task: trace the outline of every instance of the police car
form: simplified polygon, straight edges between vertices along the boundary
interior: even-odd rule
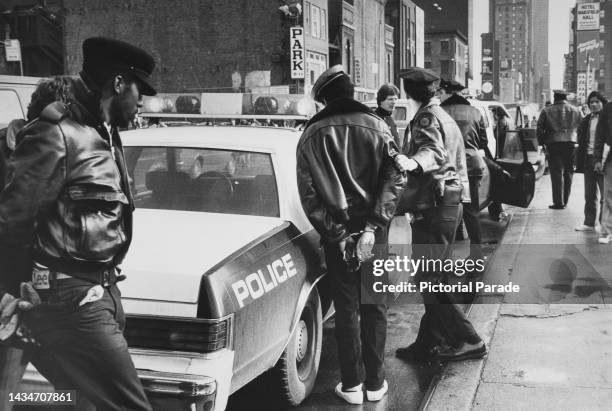
[[[127,321],[125,335],[140,378],[156,410],[224,410],[230,395],[271,368],[269,387],[290,404],[297,405],[312,391],[318,370],[322,341],[322,322],[330,311],[331,300],[323,285],[325,271],[319,238],[301,209],[296,180],[296,148],[301,132],[295,129],[274,127],[192,125],[179,127],[162,125],[122,133],[128,171],[135,200],[133,243],[122,267],[128,279],[120,284]],[[25,378],[31,382],[41,378],[31,368]]]

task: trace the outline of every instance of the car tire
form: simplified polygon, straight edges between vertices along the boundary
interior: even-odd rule
[[[275,367],[274,373],[277,385],[280,389],[281,399],[284,403],[294,406],[300,404],[310,393],[314,386],[319,366],[323,335],[321,302],[317,289],[313,288],[303,309],[296,327],[281,357]]]

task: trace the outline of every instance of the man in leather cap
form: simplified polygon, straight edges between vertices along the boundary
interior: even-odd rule
[[[469,183],[469,187],[464,187],[463,206],[463,218],[470,242],[470,258],[483,258],[482,246],[482,230],[478,216],[479,208],[478,188],[487,166],[483,157],[479,150],[488,151],[486,129],[483,116],[477,108],[472,106],[468,100],[460,94],[465,87],[462,84],[454,80],[443,82],[442,87],[451,95],[439,105],[455,120],[459,127],[463,140],[466,156],[466,161]]]
[[[367,274],[359,270],[359,263],[371,257],[374,242],[386,244],[388,224],[394,215],[396,201],[403,184],[403,178],[392,160],[399,153],[388,126],[366,106],[354,100],[354,85],[339,64],[321,74],[312,89],[313,98],[326,106],[307,123],[297,149],[297,168],[298,188],[303,208],[311,223],[320,235],[324,250],[335,309],[335,326],[342,380],[335,388],[336,395],[351,404],[361,404],[363,400],[361,368],[362,359],[366,370],[365,383],[367,401],[377,401],[383,398],[388,388],[384,373],[384,352],[386,336],[386,305],[377,300],[372,304],[363,304],[362,281],[368,282]]]
[[[69,103],[55,102],[45,107],[36,118],[22,129],[10,165],[8,183],[0,195],[0,247],[7,249],[31,248],[32,254],[31,284],[43,302],[22,313],[23,320],[40,346],[27,349],[36,368],[59,390],[77,390],[77,408],[151,410],[128,351],[123,332],[125,318],[116,282],[121,279],[118,269],[131,243],[133,205],[118,128],[127,127],[142,104],[142,95],[155,95],[149,78],[154,68],[154,60],[148,53],[128,43],[106,38],[89,38],[83,42],[83,69],[79,77],[60,77],[66,83],[71,97]],[[3,294],[3,309],[10,305],[10,295]]]

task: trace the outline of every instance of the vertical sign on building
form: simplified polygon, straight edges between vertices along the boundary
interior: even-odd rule
[[[17,39],[11,39],[6,41],[5,46],[6,62],[14,62],[21,61],[21,54],[20,41]]]
[[[304,38],[303,27],[300,26],[290,27],[290,49],[291,57],[290,61],[291,69],[291,79],[304,79],[305,75],[305,66],[304,68],[305,61]]]
[[[482,43],[482,68],[481,72],[482,78],[482,84],[481,88],[484,100],[492,100],[496,91],[494,85],[494,60],[496,57],[494,47],[494,38],[492,33],[484,33],[481,35]]]
[[[577,100],[579,104],[583,104],[586,102],[587,90],[587,76],[586,72],[580,72],[578,73],[577,74]]]

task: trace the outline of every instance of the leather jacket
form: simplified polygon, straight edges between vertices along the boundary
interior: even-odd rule
[[[394,157],[399,154],[388,126],[366,106],[352,99],[341,98],[332,101],[309,121],[297,147],[297,170],[298,188],[303,208],[308,218],[321,237],[323,242],[334,243],[341,241],[350,235],[356,221],[362,222],[362,228],[366,223],[385,229],[395,213],[397,199],[405,180],[395,165]]]
[[[395,143],[396,143],[397,147],[401,147],[401,144],[398,131],[397,126],[392,116],[392,113],[386,110],[379,106],[375,109],[375,114],[382,118],[389,127]]]
[[[590,124],[593,114],[591,113],[584,117],[579,126],[577,132],[578,146],[576,150],[576,173],[584,173],[587,159],[588,152],[588,148],[590,136]]]
[[[581,110],[564,100],[543,108],[538,120],[537,127],[537,135],[539,143],[545,145],[563,142],[577,142],[577,129],[582,118]]]
[[[482,176],[486,167],[483,157],[479,150],[485,150],[488,142],[484,120],[483,116],[477,108],[472,106],[466,98],[456,94],[453,95],[440,104],[440,105],[456,122],[462,134],[466,156],[468,176]]]
[[[470,203],[469,181],[467,171],[465,150],[462,135],[456,123],[439,104],[439,99],[433,98],[429,103],[422,105],[415,115],[410,128],[411,138],[408,147],[404,150],[403,154],[415,160],[419,165],[419,169],[415,172],[409,174],[408,180],[398,205],[401,211],[421,211],[433,208],[437,205],[437,196],[442,195],[446,184],[454,182],[462,186],[461,202]]]
[[[594,162],[599,162],[608,163],[612,162],[612,154],[607,154],[606,158],[604,158],[605,148],[604,150],[605,143],[612,148],[612,103],[605,104],[600,113],[600,117],[597,125],[593,156],[594,158]],[[612,150],[608,151],[612,153]]]
[[[96,99],[80,78],[74,78],[72,83],[75,100],[68,105],[57,102],[49,104],[37,118],[26,125],[17,136],[19,142],[11,159],[8,184],[0,194],[0,246],[15,247],[31,247],[34,260],[46,266],[51,270],[94,281],[98,279],[100,272],[120,264],[127,251],[131,240],[133,202],[130,193],[121,142],[117,130],[112,131],[112,138],[99,118]]]

